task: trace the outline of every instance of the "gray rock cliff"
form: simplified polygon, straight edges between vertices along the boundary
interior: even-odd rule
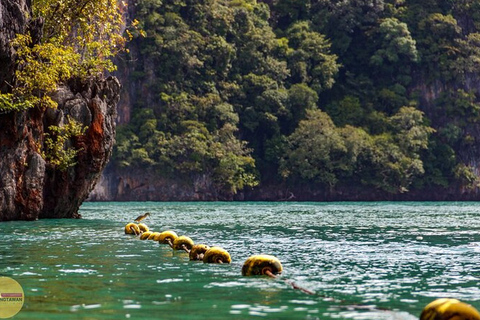
[[[94,187],[109,159],[114,145],[116,109],[120,94],[120,83],[115,77],[109,77],[105,79],[93,79],[86,81],[73,80],[59,86],[53,98],[58,104],[58,108],[43,110],[35,108],[22,112],[12,112],[0,114],[0,221],[13,220],[34,220],[40,218],[70,218],[79,217],[78,210],[80,206]],[[34,28],[31,32],[41,32],[41,22],[28,20],[30,9],[30,1],[20,0],[1,0],[0,5],[0,92],[7,92],[15,71],[15,54],[9,44],[16,34]],[[83,135],[71,139],[66,143],[79,151],[75,165],[63,171],[45,161],[41,154],[41,149],[49,126],[64,124],[68,116],[89,127]]]

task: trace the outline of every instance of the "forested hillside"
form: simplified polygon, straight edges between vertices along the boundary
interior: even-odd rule
[[[391,195],[411,194],[420,200],[433,191],[439,198],[460,197],[478,184],[480,121],[479,91],[480,87],[480,2],[476,0],[302,0],[136,0],[129,3],[130,19],[137,19],[146,36],[134,34],[127,53],[119,59],[119,75],[123,80],[124,92],[115,154],[107,174],[119,181],[129,181],[128,188],[150,185],[142,199],[178,199],[172,192],[171,198],[155,196],[155,181],[172,181],[210,195],[199,199],[230,199],[238,192],[250,199],[279,199],[290,194],[301,199],[358,199],[351,195],[359,191],[387,198]],[[142,181],[133,182],[138,172],[143,172]]]

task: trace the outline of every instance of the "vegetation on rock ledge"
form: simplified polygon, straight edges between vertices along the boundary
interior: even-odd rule
[[[75,159],[76,156],[80,150],[75,149],[71,147],[67,147],[68,141],[73,138],[83,135],[87,129],[75,120],[68,116],[66,125],[60,126],[52,125],[48,127],[49,132],[45,133],[44,150],[41,154],[43,158],[51,164],[57,167],[59,170],[64,171],[68,168],[76,164]]]
[[[33,2],[31,24],[42,26],[35,30],[31,30],[26,34],[18,34],[12,45],[16,51],[18,67],[15,76],[15,81],[11,85],[11,92],[5,93],[0,93],[0,108],[1,112],[18,111],[32,107],[55,108],[56,104],[50,97],[59,84],[73,77],[82,78],[99,75],[105,70],[113,71],[115,67],[110,59],[123,47],[125,41],[119,32],[123,23],[121,13],[115,0],[93,1],[89,0],[75,1],[60,1],[45,0]]]

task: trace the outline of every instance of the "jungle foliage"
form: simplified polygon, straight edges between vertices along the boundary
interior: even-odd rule
[[[162,175],[184,179],[207,176],[219,190],[231,192],[260,183],[309,184],[331,189],[341,186],[364,186],[394,193],[427,187],[477,184],[471,167],[472,159],[479,156],[477,131],[480,114],[478,91],[480,64],[480,6],[477,0],[431,0],[427,1],[387,0],[138,0],[135,7],[136,17],[148,36],[135,38],[129,45],[130,53],[124,56],[123,68],[130,71],[128,87],[135,97],[131,122],[119,127],[114,163],[122,167],[150,167]]]
[[[49,97],[56,89],[58,84],[72,78],[85,78],[102,74],[105,70],[112,71],[116,68],[111,60],[123,47],[125,39],[121,34],[121,29],[124,24],[121,12],[115,0],[103,0],[99,1],[85,0],[78,1],[68,0],[63,1],[43,0],[33,1],[30,23],[34,28],[27,28],[26,34],[18,34],[11,44],[15,49],[18,68],[15,75],[14,82],[10,84],[11,92],[0,93],[0,111],[4,112],[25,110],[32,107],[49,108],[56,108],[56,103]]]

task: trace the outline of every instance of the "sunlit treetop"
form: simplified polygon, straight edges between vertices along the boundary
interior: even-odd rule
[[[122,15],[125,4],[118,4],[117,0],[40,0],[33,3],[33,14],[34,18],[40,17],[44,19],[44,26],[42,43],[51,43],[57,46],[71,47],[75,53],[79,54],[78,64],[91,73],[105,69],[113,71],[114,67],[109,59],[116,54],[123,48],[125,41],[122,35],[122,29],[124,25]]]
[[[119,3],[115,0],[35,0],[32,5],[32,21],[43,21],[43,31],[34,30],[33,34],[20,34],[11,42],[16,50],[18,67],[14,81],[11,85],[11,93],[0,93],[3,99],[0,99],[0,111],[6,112],[23,110],[27,106],[56,107],[56,103],[48,96],[56,89],[58,84],[72,77],[83,78],[100,75],[104,72],[116,70],[111,58],[124,48],[126,40],[122,35],[126,27],[122,12],[126,9],[126,3]],[[135,28],[137,23],[131,23],[131,27]]]

